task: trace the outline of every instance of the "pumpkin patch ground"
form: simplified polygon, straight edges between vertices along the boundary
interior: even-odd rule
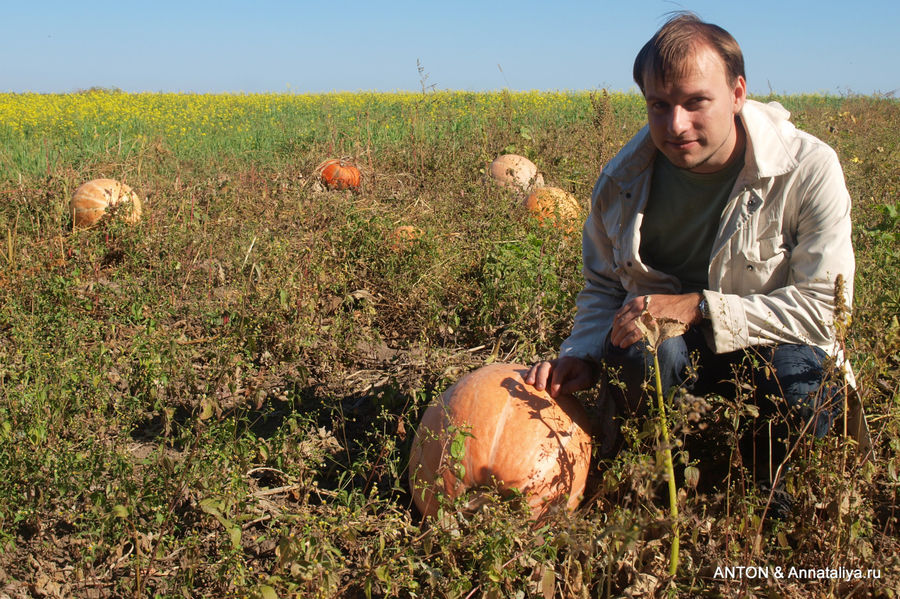
[[[646,104],[638,94],[421,92],[389,94],[134,94],[93,90],[75,94],[0,94],[0,352],[0,597],[242,597],[793,597],[893,597],[900,586],[900,409],[900,362],[897,137],[900,103],[888,97],[783,96],[778,98],[809,131],[834,145],[852,196],[857,269],[853,319],[841,339],[854,366],[876,442],[876,460],[860,465],[839,434],[796,447],[788,484],[794,499],[794,515],[777,523],[762,515],[768,498],[757,491],[733,450],[755,421],[748,404],[715,397],[669,399],[682,564],[673,578],[666,567],[672,532],[661,438],[653,415],[623,417],[619,453],[603,452],[613,408],[593,389],[557,404],[520,383],[523,367],[555,355],[571,329],[583,280],[579,215],[574,234],[530,215],[523,202],[538,178],[572,195],[585,210],[601,167],[644,124]],[[125,184],[140,196],[141,221],[129,227],[124,204],[107,200],[99,224],[75,227],[69,202],[84,183],[101,177]],[[731,578],[715,574],[730,567],[862,568],[862,579]],[[488,173],[491,161],[510,153],[530,160],[524,186],[502,187]],[[326,158],[337,173],[354,165],[341,191],[316,186]],[[590,421],[592,459],[582,471],[585,438],[563,421],[582,422],[581,407]],[[489,374],[490,398],[459,399],[463,388]],[[742,394],[755,383],[739,372],[733,376]],[[528,485],[550,477],[550,493]],[[603,372],[607,385],[618,385],[616,372]],[[444,458],[423,469],[426,453]],[[538,470],[542,452],[557,457]]]

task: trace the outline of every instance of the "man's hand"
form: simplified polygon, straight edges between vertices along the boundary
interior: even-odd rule
[[[561,395],[566,395],[589,388],[595,384],[597,377],[593,365],[589,362],[580,358],[567,356],[552,360],[539,362],[532,366],[525,378],[525,383],[533,386],[536,390],[541,391],[546,388],[550,396],[555,398]]]
[[[698,307],[703,295],[699,293],[690,293],[677,295],[657,294],[650,296],[642,296],[634,298],[622,306],[616,314],[614,319],[610,337],[611,344],[624,349],[630,346],[642,338],[642,334],[635,323],[646,306],[646,298],[651,297],[650,314],[656,318],[667,317],[691,325],[699,323],[702,318]]]

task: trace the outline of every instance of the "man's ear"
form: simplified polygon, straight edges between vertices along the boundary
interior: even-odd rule
[[[743,76],[738,76],[735,80],[733,92],[733,110],[734,114],[739,113],[745,103],[747,96],[747,90],[746,81]]]

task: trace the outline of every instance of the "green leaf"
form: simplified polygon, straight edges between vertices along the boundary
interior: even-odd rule
[[[554,570],[548,568],[544,570],[541,582],[542,593],[545,599],[551,599],[555,596],[556,578]]]
[[[260,585],[258,592],[261,599],[279,599],[275,589],[268,585]]]
[[[200,403],[200,412],[199,416],[200,420],[206,420],[214,415],[214,406],[213,401],[208,398],[203,398]]]
[[[129,512],[126,506],[120,504],[116,504],[112,509],[113,514],[116,518],[125,519],[129,518]]]
[[[376,576],[380,581],[384,582],[388,582],[389,578],[388,574],[387,567],[382,565],[375,568],[375,572]]]
[[[450,453],[451,457],[455,460],[460,460],[464,457],[465,453],[465,438],[459,433],[453,440],[451,444]]]
[[[231,542],[233,549],[239,549],[241,546],[241,538],[242,530],[239,525],[232,525],[228,530]]]
[[[218,517],[222,516],[221,508],[223,507],[221,500],[210,498],[199,501],[199,508],[206,513]]]

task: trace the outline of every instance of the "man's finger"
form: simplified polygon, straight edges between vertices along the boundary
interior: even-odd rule
[[[530,368],[526,374],[524,380],[525,384],[534,385],[537,369],[540,363],[534,363]]]
[[[526,384],[534,386],[536,390],[544,390],[549,376],[554,369],[552,361],[542,361],[532,366],[527,375],[525,380]]]
[[[570,369],[569,362],[568,360],[563,360],[553,371],[550,380],[548,392],[552,397],[556,397],[559,388],[566,378]]]
[[[627,347],[627,345],[623,345],[634,328],[634,319],[628,320],[622,319],[624,320],[614,323],[610,336],[610,340],[613,345],[620,347]]]
[[[639,340],[642,336],[642,334],[633,321],[627,325],[619,328],[611,334],[610,340],[612,344],[622,349],[626,349]]]
[[[588,388],[591,386],[592,382],[590,375],[586,373],[583,373],[571,379],[560,386],[557,392],[557,395],[570,395],[574,393]]]
[[[577,378],[580,376],[579,368],[584,363],[579,360],[563,360],[557,365],[552,374],[551,383],[549,387],[548,392],[551,396],[555,398],[560,395],[561,388],[570,386],[570,379]]]
[[[554,372],[549,394],[555,398],[559,396],[573,393],[588,388],[592,385],[592,371],[587,362],[580,360],[570,360],[561,364]]]

